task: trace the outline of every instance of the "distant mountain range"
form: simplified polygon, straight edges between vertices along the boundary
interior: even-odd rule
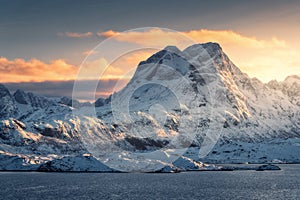
[[[249,162],[256,163],[277,162],[300,163],[300,77],[296,75],[287,77],[283,82],[273,81],[265,84],[255,78],[251,78],[232,63],[217,43],[194,44],[182,51],[173,46],[166,47],[139,64],[133,77],[123,89],[106,99],[99,99],[93,104],[80,102],[66,97],[58,98],[49,98],[18,90],[12,95],[4,85],[0,85],[0,169],[5,170],[79,171],[127,171],[161,169],[167,171],[176,169],[183,170],[214,169],[209,165],[205,165],[201,162],[214,163],[232,163]],[[160,158],[154,157],[143,160],[143,156],[155,152],[161,153],[168,158],[173,156],[174,160],[164,162],[165,157]],[[174,156],[169,150],[189,148],[183,155]],[[90,114],[95,110],[95,115]],[[141,156],[142,160],[136,159]]]

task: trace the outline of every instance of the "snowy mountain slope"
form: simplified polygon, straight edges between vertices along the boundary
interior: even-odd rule
[[[268,162],[278,159],[288,162],[299,162],[299,156],[292,153],[300,149],[297,141],[300,136],[300,108],[299,97],[300,79],[297,75],[288,77],[282,82],[272,81],[266,85],[257,79],[251,79],[231,62],[220,46],[215,43],[195,44],[182,51],[170,45],[139,64],[134,75],[125,88],[106,99],[99,99],[93,104],[84,104],[66,97],[58,98],[48,98],[18,90],[13,95],[0,83],[0,143],[1,169],[27,169],[92,171],[111,170],[109,165],[118,166],[120,170],[132,171],[140,169],[148,171],[157,167],[169,166],[168,169],[173,170],[177,167],[183,169],[187,166],[191,166],[189,156],[195,161],[222,162]],[[171,153],[167,149],[183,149],[193,146],[183,158],[175,152]],[[272,153],[277,143],[285,154]],[[91,160],[81,156],[87,153],[92,154]],[[198,156],[199,146],[202,153],[202,160]],[[101,162],[108,165],[108,168],[102,167]],[[90,115],[95,108],[96,116]],[[143,155],[152,155],[145,160]],[[292,140],[294,145],[288,145]],[[245,149],[239,152],[235,149]],[[238,144],[244,148],[238,148]],[[154,155],[160,155],[157,159]],[[181,161],[176,162],[179,157]]]

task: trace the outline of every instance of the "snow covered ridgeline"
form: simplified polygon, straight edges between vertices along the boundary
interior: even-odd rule
[[[181,170],[188,169],[189,163],[197,170],[205,168],[202,162],[217,163],[238,163],[299,162],[300,145],[299,139],[300,135],[300,87],[299,76],[289,76],[282,82],[272,81],[266,85],[257,79],[252,79],[238,69],[229,59],[218,44],[212,43],[194,45],[182,51],[174,47],[168,47],[140,63],[133,78],[126,87],[116,94],[114,101],[123,100],[135,85],[143,84],[129,99],[130,115],[134,122],[129,122],[121,118],[115,122],[111,106],[112,98],[100,99],[95,102],[97,117],[84,116],[78,117],[73,115],[71,111],[88,109],[93,105],[76,102],[71,104],[72,100],[66,97],[60,98],[49,98],[18,90],[12,95],[4,85],[0,85],[0,170],[28,170],[33,169],[61,171],[107,171],[111,170],[92,157],[81,156],[90,152],[82,140],[86,130],[92,131],[93,135],[103,144],[113,144],[127,151],[134,152],[148,152],[157,150],[167,145],[184,146],[188,144],[183,140],[172,140],[179,132],[181,119],[191,113],[196,112],[201,113],[200,117],[192,118],[189,122],[196,124],[201,121],[203,134],[207,130],[217,130],[222,127],[222,136],[216,146],[206,157],[199,159],[197,152],[201,146],[204,135],[200,133],[192,144],[192,148],[180,159],[184,159],[186,163],[181,163]],[[165,82],[170,88],[149,84],[158,80]],[[165,171],[175,170],[179,167],[173,164],[166,164]],[[217,92],[212,96],[207,93],[206,87],[214,88]],[[208,137],[217,139],[217,132],[211,131]],[[172,93],[173,86],[177,92],[177,99]],[[162,112],[158,104],[163,105],[166,112]],[[214,120],[217,116],[221,118],[218,123]],[[175,74],[168,68],[175,69]],[[206,54],[212,59],[207,59]]]

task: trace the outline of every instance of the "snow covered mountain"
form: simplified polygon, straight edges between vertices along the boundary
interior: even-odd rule
[[[0,169],[6,170],[81,171],[149,171],[153,169],[172,170],[185,169],[190,166],[189,170],[214,169],[209,166],[201,164],[201,162],[222,163],[253,162],[257,163],[272,162],[300,162],[300,140],[300,76],[289,76],[282,82],[272,81],[266,84],[240,71],[230,60],[217,43],[194,44],[182,51],[172,46],[167,47],[140,63],[132,79],[122,90],[105,99],[99,99],[93,104],[84,104],[66,97],[58,98],[49,98],[18,90],[12,95],[4,85],[0,85]],[[96,115],[91,114],[95,108]]]

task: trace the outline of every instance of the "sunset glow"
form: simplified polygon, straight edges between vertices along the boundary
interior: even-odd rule
[[[300,50],[291,46],[284,40],[273,37],[266,40],[260,40],[254,37],[250,37],[244,36],[233,31],[225,30],[193,30],[181,33],[194,40],[197,43],[203,43],[211,41],[219,43],[235,64],[252,77],[256,77],[265,82],[275,79],[282,80],[287,76],[291,74],[297,74],[300,70],[300,62],[298,58]],[[75,80],[80,65],[72,65],[61,59],[55,60],[49,63],[46,63],[37,59],[32,59],[27,61],[21,58],[10,60],[4,57],[0,57],[0,69],[2,76],[2,82],[19,82],[42,81]],[[148,32],[132,32],[122,33],[122,37],[115,37],[123,42],[128,42],[143,45],[151,44],[163,41],[165,46],[172,45],[177,46],[183,50],[185,47],[180,38],[174,41],[174,36],[170,37],[170,33],[166,33],[159,29],[154,29]],[[109,78],[117,78],[122,77],[125,72],[135,69],[140,61],[147,59],[155,51],[141,51],[133,54],[123,56],[113,64],[113,67],[109,67],[105,73],[104,77]],[[100,68],[106,67],[105,58],[99,58],[98,62],[90,63],[89,66],[91,73]],[[97,34],[108,38],[114,36],[119,33],[111,30],[101,33]],[[71,34],[72,37],[79,37],[91,34]],[[82,53],[87,56],[95,53],[91,50]]]
[[[11,5],[10,9],[16,16],[9,18],[9,9],[2,10],[0,37],[1,46],[0,53],[0,66],[1,82],[9,84],[48,82],[66,82],[76,80],[83,62],[86,68],[84,76],[78,79],[83,80],[100,79],[95,75],[95,71],[104,70],[101,79],[105,80],[130,79],[139,62],[146,59],[159,50],[142,50],[123,55],[111,63],[94,48],[107,39],[123,42],[129,45],[146,46],[158,43],[165,46],[174,45],[183,50],[188,46],[177,34],[181,34],[197,43],[216,42],[220,44],[223,50],[240,69],[251,77],[255,77],[266,83],[275,79],[279,81],[284,80],[287,76],[300,73],[300,46],[298,22],[299,16],[299,2],[293,1],[289,3],[273,2],[269,4],[254,2],[247,2],[242,5],[231,3],[219,3],[218,7],[208,2],[189,4],[179,3],[183,5],[176,8],[187,6],[189,11],[179,15],[174,12],[170,12],[168,17],[157,8],[149,5],[155,12],[144,10],[142,4],[140,9],[135,8],[134,4],[125,9],[112,14],[115,5],[108,3],[109,9],[103,9],[101,4],[94,7],[83,7],[79,4],[71,5],[75,8],[67,14],[64,6],[58,7],[45,3],[23,5],[21,11],[13,12],[18,6]],[[154,27],[144,32],[130,31],[132,27],[147,27]],[[32,9],[46,8],[50,9],[49,13],[41,12],[42,14],[34,13]],[[175,31],[167,32],[160,28],[155,27],[166,27]],[[90,56],[99,56],[92,61],[86,58]],[[163,3],[161,8],[169,8],[169,4]],[[141,21],[139,19],[150,19],[153,21]],[[115,51],[114,49],[108,49],[107,53]],[[35,91],[32,87],[25,90]],[[124,16],[119,19],[114,16]],[[86,12],[81,12],[84,8]]]

